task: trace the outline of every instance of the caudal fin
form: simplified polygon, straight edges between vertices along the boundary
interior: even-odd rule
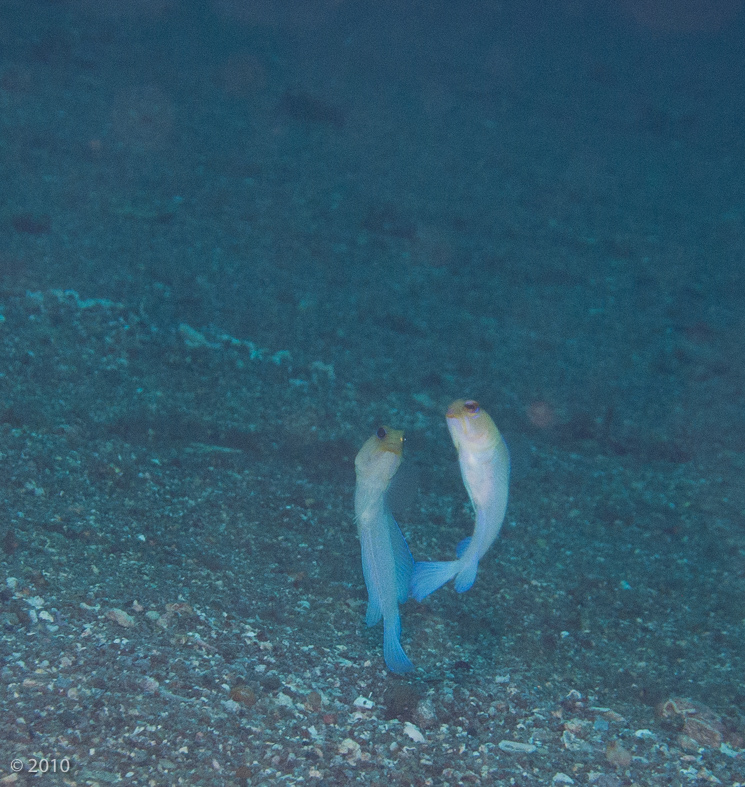
[[[416,562],[411,584],[411,593],[416,600],[420,601],[446,583],[456,575],[459,565],[458,561],[444,561],[440,562]]]
[[[455,588],[458,593],[462,593],[470,589],[474,583],[476,577],[478,566],[478,559],[472,559],[466,563],[462,563],[460,569],[457,574],[455,580]]]
[[[414,666],[405,653],[400,642],[400,623],[398,619],[390,622],[384,619],[384,657],[386,665],[392,672],[399,673],[404,673],[412,670]]]

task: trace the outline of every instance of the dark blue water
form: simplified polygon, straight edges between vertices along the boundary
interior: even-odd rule
[[[4,579],[8,576],[6,647],[9,686],[93,634],[109,648],[119,633],[136,644],[72,668],[71,686],[114,693],[100,702],[110,714],[154,676],[171,694],[146,693],[141,716],[156,724],[152,699],[188,694],[237,752],[253,712],[267,733],[245,757],[222,757],[231,774],[257,784],[279,776],[350,784],[366,761],[369,784],[384,778],[392,756],[408,784],[414,776],[390,753],[389,731],[368,732],[369,760],[349,752],[346,712],[360,693],[425,729],[427,716],[410,708],[428,700],[446,731],[430,778],[455,785],[464,775],[441,774],[463,728],[474,748],[521,735],[504,714],[515,692],[525,698],[514,725],[540,704],[549,719],[571,689],[629,720],[619,735],[637,759],[628,771],[609,763],[602,723],[589,753],[555,741],[539,784],[585,757],[615,778],[668,784],[700,743],[711,753],[703,765],[731,784],[743,762],[717,748],[742,749],[745,555],[745,169],[745,12],[739,0],[356,2],[352,0],[5,1],[0,3],[0,409],[5,497]],[[403,699],[388,695],[380,629],[364,630],[364,591],[352,510],[355,453],[382,422],[407,431],[407,445],[390,503],[417,559],[448,559],[473,524],[443,414],[460,397],[477,397],[502,430],[514,457],[511,498],[503,534],[482,562],[474,589],[460,596],[448,588],[402,607],[403,643],[416,668]],[[189,783],[219,783],[211,743],[189,737],[200,715],[175,718],[176,738],[202,759],[184,763],[166,746],[161,753]],[[712,744],[679,739],[686,713],[665,720],[658,708],[672,696],[706,704],[724,729]],[[293,726],[326,758],[274,762],[263,750]],[[38,723],[48,756],[84,726],[75,694],[57,727]],[[217,722],[225,689],[246,683],[257,695],[256,710]],[[139,715],[122,711],[121,724],[105,731],[112,752]],[[479,780],[520,773],[484,754]],[[145,614],[178,601],[199,613],[172,612],[153,629]],[[10,695],[15,714],[43,716],[44,702]],[[209,656],[175,680],[183,646]],[[674,755],[653,757],[640,729],[649,727]],[[25,617],[26,599],[43,598],[51,618]],[[97,744],[85,733],[68,745],[79,759]],[[139,621],[130,631],[105,615],[114,607]],[[125,774],[130,762],[89,764]],[[85,681],[96,670],[114,669],[91,688]],[[18,751],[31,752],[27,738],[12,737]],[[467,711],[452,710],[453,685]],[[157,761],[147,759],[138,773],[156,773]]]

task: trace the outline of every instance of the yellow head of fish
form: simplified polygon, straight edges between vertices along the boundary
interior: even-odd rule
[[[404,437],[404,431],[393,429],[386,426],[381,426],[374,435],[367,440],[360,450],[355,460],[355,467],[358,477],[369,479],[374,478],[387,485],[395,474],[401,462]]]
[[[487,412],[482,409],[477,401],[460,399],[452,403],[448,409],[446,415],[448,428],[458,453],[465,447],[472,451],[481,451],[492,450],[498,443],[500,436],[499,432],[494,422]]]

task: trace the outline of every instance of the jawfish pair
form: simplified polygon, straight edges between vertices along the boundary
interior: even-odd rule
[[[404,537],[389,508],[385,497],[402,460],[403,431],[382,427],[366,441],[356,458],[355,514],[361,547],[363,574],[368,592],[367,626],[375,625],[382,617],[384,626],[384,656],[387,667],[393,672],[404,673],[414,668],[400,644],[401,625],[399,607],[410,595],[420,601],[453,578],[457,592],[462,593],[470,588],[475,580],[479,562],[499,534],[506,513],[510,470],[509,451],[494,422],[475,400],[456,400],[447,410],[447,426],[457,452],[463,482],[475,512],[474,534],[457,545],[455,560],[415,563]]]

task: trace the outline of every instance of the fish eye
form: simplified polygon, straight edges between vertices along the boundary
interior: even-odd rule
[[[475,414],[479,412],[480,408],[479,403],[474,400],[469,400],[464,402],[463,406],[466,411],[470,414]]]
[[[385,439],[387,435],[387,430],[382,426],[380,427],[379,427],[376,433],[377,437],[381,440]]]

